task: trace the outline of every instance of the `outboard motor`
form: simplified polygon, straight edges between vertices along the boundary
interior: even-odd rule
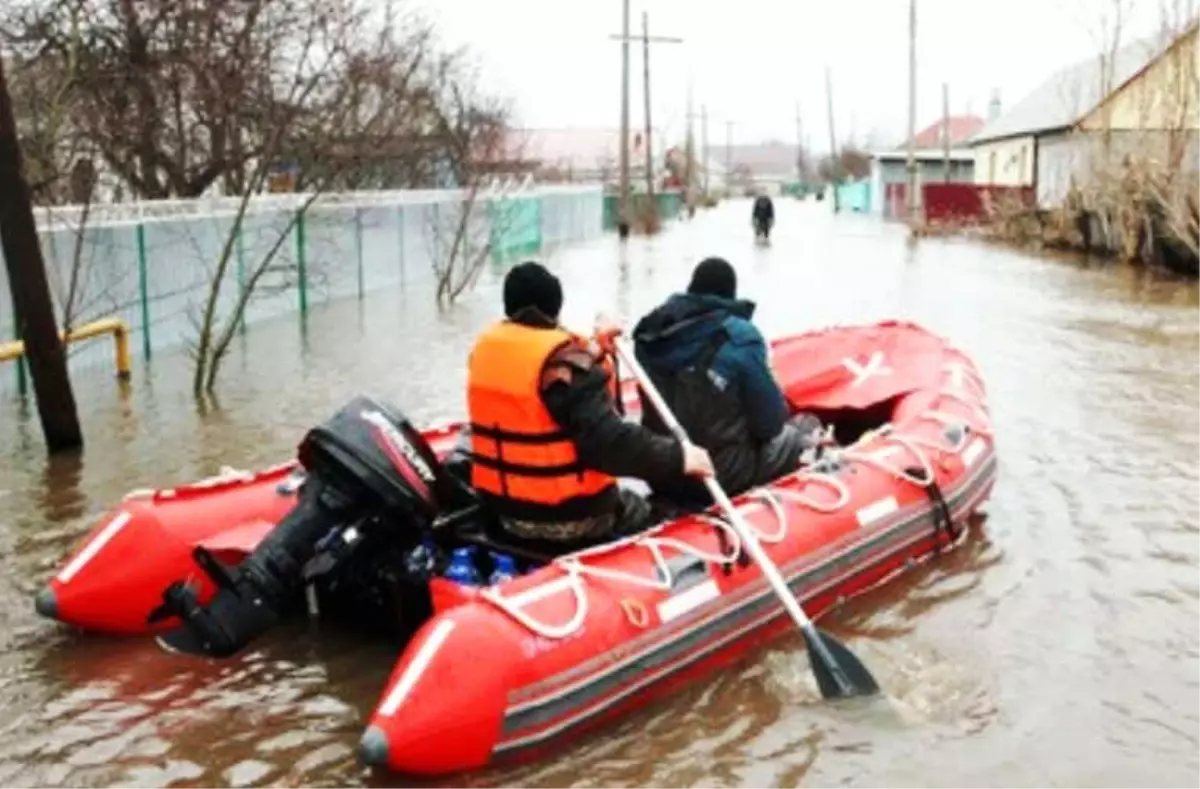
[[[325,423],[309,431],[298,448],[298,459],[308,474],[299,491],[297,505],[238,567],[227,569],[201,546],[193,552],[194,559],[219,588],[208,606],[200,605],[194,589],[180,581],[165,589],[163,606],[150,615],[152,620],[178,615],[184,625],[159,637],[164,646],[177,651],[223,658],[233,654],[278,622],[286,606],[295,599],[304,581],[304,568],[322,546],[338,543],[357,524],[406,524],[427,530],[451,495],[452,482],[419,432],[397,410],[370,398],[359,395]],[[422,533],[414,530],[412,541]]]

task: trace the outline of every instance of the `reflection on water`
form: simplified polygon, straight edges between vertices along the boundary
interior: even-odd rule
[[[565,321],[585,329],[598,309],[631,319],[686,282],[693,264],[708,254],[731,259],[767,333],[891,317],[916,318],[971,351],[987,381],[1003,460],[996,495],[966,545],[846,606],[829,625],[860,652],[890,696],[881,706],[820,703],[797,636],[784,638],[749,661],[584,740],[546,763],[453,778],[456,785],[1098,784],[1196,785],[1200,528],[1197,290],[1136,271],[1041,260],[958,240],[907,241],[905,232],[859,216],[831,217],[823,204],[782,202],[770,246],[754,246],[743,203],[723,206],[652,240],[634,240],[624,249],[613,238],[547,255],[566,287]],[[2,403],[0,486],[0,737],[0,779],[16,785],[395,784],[395,776],[370,776],[355,765],[351,749],[395,659],[396,649],[308,623],[274,634],[242,659],[212,666],[167,656],[149,642],[81,637],[34,618],[29,596],[94,519],[130,488],[174,483],[215,473],[222,464],[261,467],[290,455],[304,430],[361,390],[393,399],[418,423],[462,416],[465,355],[475,333],[499,314],[498,266],[453,310],[437,312],[428,293],[398,290],[314,310],[305,325],[290,317],[237,338],[216,401],[198,407],[188,393],[191,373],[183,356],[157,357],[125,394],[102,375],[76,381],[89,443],[82,457],[45,461],[28,405]]]

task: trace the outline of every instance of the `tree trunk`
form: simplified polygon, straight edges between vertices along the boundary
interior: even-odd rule
[[[21,171],[21,160],[13,113],[2,61],[0,58],[0,196],[0,236],[13,302],[14,315],[23,341],[34,387],[39,414],[48,450],[52,453],[82,446],[83,441],[63,346],[57,330],[51,296],[37,234],[28,186]]]

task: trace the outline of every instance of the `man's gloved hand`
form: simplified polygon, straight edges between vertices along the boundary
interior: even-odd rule
[[[683,442],[682,446],[683,454],[683,473],[688,476],[703,478],[716,476],[710,455],[705,449],[689,442]]]
[[[608,354],[615,353],[615,339],[623,334],[623,328],[617,323],[603,313],[598,313],[595,320],[594,329],[594,339],[601,351]]]

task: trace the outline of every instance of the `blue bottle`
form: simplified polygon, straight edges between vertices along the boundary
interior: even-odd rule
[[[490,576],[488,581],[489,585],[497,585],[515,577],[517,573],[515,563],[513,557],[505,554],[499,554],[494,552],[490,554],[493,560],[493,571]]]
[[[464,546],[453,550],[449,566],[445,569],[444,578],[465,585],[477,585],[481,583],[482,579],[475,565],[474,558],[475,546]]]
[[[435,570],[438,559],[438,549],[430,538],[426,537],[423,541],[414,548],[406,557],[405,566],[406,572],[412,580],[420,582],[428,581]]]

